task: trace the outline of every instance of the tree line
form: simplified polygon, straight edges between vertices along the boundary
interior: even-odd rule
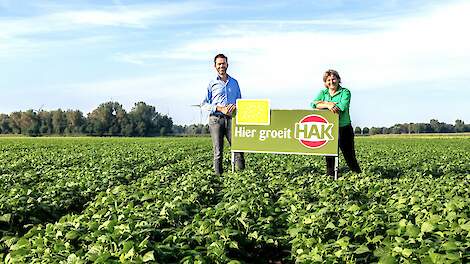
[[[431,133],[455,133],[470,132],[470,124],[466,124],[461,120],[456,120],[454,125],[440,122],[436,119],[431,119],[429,123],[412,123],[396,124],[390,127],[370,127],[372,128],[365,127],[361,128],[360,126],[355,127],[355,134],[371,135],[380,134],[408,134]],[[199,135],[209,135],[209,126],[206,124],[192,124],[183,126],[177,125],[173,127],[174,134]]]
[[[158,113],[154,106],[149,105],[144,102],[137,102],[132,109],[128,113],[119,102],[105,102],[100,105],[85,117],[81,111],[77,110],[67,110],[65,111],[60,109],[51,111],[40,110],[36,111],[31,109],[26,111],[17,111],[10,114],[0,114],[0,134],[20,134],[32,136],[45,135],[82,135],[105,136],[162,136],[173,133],[173,122],[171,117]]]
[[[209,135],[210,133],[208,124],[193,124],[189,125],[174,125],[173,128],[173,133],[177,135]]]
[[[453,133],[470,132],[470,125],[464,123],[464,121],[457,119],[454,125],[440,122],[436,119],[431,119],[429,123],[414,123],[396,124],[390,127],[370,127],[372,128],[364,127],[355,127],[355,134],[371,135],[380,134],[408,134],[431,133]]]
[[[361,128],[360,126],[355,127],[355,134],[373,135],[378,134],[408,134],[431,133],[453,133],[470,132],[470,125],[465,123],[461,120],[456,120],[454,125],[440,122],[436,119],[431,119],[429,123],[414,123],[396,124],[390,127],[370,127],[372,128],[365,127]],[[192,124],[183,126],[176,125],[172,128],[175,134],[195,135],[209,135],[209,126],[206,124]]]
[[[0,114],[0,134],[20,134],[32,136],[47,135],[80,135],[103,136],[143,136],[188,135],[209,135],[209,126],[206,124],[174,125],[171,117],[158,113],[155,107],[142,102],[135,103],[132,109],[128,113],[119,102],[104,102],[86,116],[79,110],[63,110],[59,109],[51,111],[40,110],[36,111],[31,109],[24,111],[17,111],[10,114]],[[431,119],[429,123],[414,123],[396,124],[390,127],[355,127],[355,133],[364,135],[387,134],[406,134],[470,132],[470,125],[465,123],[461,120],[456,120],[454,125],[440,122],[436,119]]]

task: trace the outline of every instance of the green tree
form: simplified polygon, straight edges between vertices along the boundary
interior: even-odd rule
[[[382,127],[381,130],[381,134],[390,134],[391,133],[391,129],[386,127]]]
[[[134,130],[135,131],[134,125],[131,120],[129,116],[127,115],[126,114],[126,119],[123,120],[121,124],[121,132],[123,136],[125,136],[129,137],[134,135],[135,134]]]
[[[39,133],[39,119],[37,116],[36,112],[31,109],[21,113],[20,121],[21,133],[27,135],[38,135]]]
[[[193,124],[192,124],[188,126],[187,125],[185,133],[189,135],[193,135],[200,134],[200,130],[199,130],[197,125]]]
[[[171,131],[173,126],[173,122],[171,118],[165,115],[161,116],[163,115],[158,114],[156,119],[154,121],[156,127],[159,131],[161,136],[164,136]]]
[[[464,132],[470,132],[470,124],[465,124],[465,128]]]
[[[8,134],[12,132],[10,126],[10,117],[6,114],[0,114],[0,134]]]
[[[408,124],[395,124],[395,125],[389,128],[390,133],[395,134],[401,134],[408,133]]]
[[[368,127],[364,127],[362,130],[362,134],[367,135],[369,134],[369,128]]]
[[[77,134],[82,133],[84,129],[83,128],[86,122],[82,112],[78,110],[68,110],[65,112],[66,124],[65,133],[70,134]]]
[[[147,136],[151,134],[155,129],[153,121],[157,118],[157,113],[154,106],[148,105],[144,102],[137,102],[131,110],[129,114],[130,119],[133,124],[135,129],[134,133],[138,136]]]
[[[121,135],[128,135],[128,131],[127,131],[131,126],[132,128],[130,119],[128,114],[122,106],[121,104],[115,103],[114,107],[115,113],[115,121],[113,131],[115,134],[116,132]]]
[[[65,129],[67,126],[67,121],[66,116],[64,111],[63,111],[59,108],[60,109],[51,112],[52,116],[52,130],[54,134],[59,134],[59,135],[64,133]]]
[[[412,133],[420,133],[420,128],[419,124],[415,123],[410,123],[409,126],[409,132]]]
[[[358,126],[356,126],[354,132],[356,134],[361,134],[362,133],[362,129]]]
[[[382,129],[380,128],[375,127],[371,127],[370,131],[369,132],[370,135],[381,134],[382,134]]]
[[[10,116],[9,121],[10,119],[10,127],[12,131],[13,134],[21,134],[21,112],[16,111],[11,113]]]
[[[432,127],[431,126],[429,123],[419,123],[418,125],[418,129],[419,133],[432,133],[433,131]]]
[[[129,113],[129,116],[134,128],[134,134],[140,136],[162,135],[163,136],[167,134],[172,132],[173,126],[173,122],[171,118],[165,115],[162,115],[156,111],[154,106],[148,105],[144,102],[137,102],[134,106]]]
[[[444,130],[443,129],[442,123],[441,123],[436,119],[431,119],[430,121],[430,125],[432,129],[432,132],[436,133],[440,133]]]
[[[185,132],[185,128],[186,130],[185,126],[179,125],[173,125],[172,132],[174,134],[184,134]]]
[[[39,121],[39,133],[42,134],[52,134],[53,130],[52,119],[52,112],[42,110],[37,113]]]
[[[117,102],[107,102],[101,104],[88,115],[88,122],[89,124],[88,129],[90,133],[101,136],[104,135],[122,135],[121,131],[122,125],[126,126],[127,115],[121,104]]]
[[[202,131],[202,134],[210,134],[209,125],[207,124],[205,124]]]
[[[458,132],[465,132],[465,125],[463,121],[459,119],[458,118],[455,122],[455,131]]]

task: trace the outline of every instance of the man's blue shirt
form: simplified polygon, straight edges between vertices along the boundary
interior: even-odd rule
[[[237,99],[241,98],[241,94],[239,86],[237,80],[228,75],[227,82],[222,81],[219,76],[215,80],[211,80],[208,86],[207,90],[207,94],[202,104],[203,108],[208,111],[212,114],[217,112],[216,109],[217,106],[225,106],[229,104],[235,104]]]

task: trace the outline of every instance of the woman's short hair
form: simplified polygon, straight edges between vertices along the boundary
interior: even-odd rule
[[[341,83],[341,76],[340,78],[339,74],[336,70],[330,69],[326,71],[323,76],[323,82],[326,82],[326,79],[330,76],[335,76],[338,81],[338,83]]]

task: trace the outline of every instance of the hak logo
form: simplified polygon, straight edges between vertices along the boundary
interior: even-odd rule
[[[318,148],[324,146],[329,140],[333,140],[332,132],[333,124],[328,122],[326,119],[321,116],[317,115],[310,115],[303,118],[299,121],[300,122],[295,124],[295,138],[299,140],[302,145],[309,148]]]

